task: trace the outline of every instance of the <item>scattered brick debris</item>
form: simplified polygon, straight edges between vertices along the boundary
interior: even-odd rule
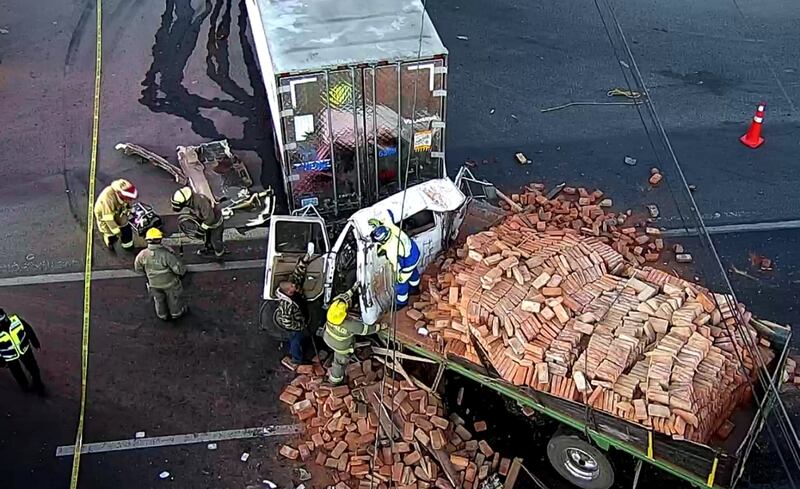
[[[332,387],[323,384],[324,377],[311,369],[311,373],[298,375],[282,392],[281,400],[290,405],[291,412],[306,426],[303,437],[295,446],[283,445],[278,452],[284,458],[316,464],[331,473],[337,489],[406,487],[454,489],[447,472],[455,478],[455,487],[476,488],[490,476],[509,468],[485,440],[476,441],[461,417],[452,412],[448,418],[440,398],[403,380],[383,378],[383,369],[377,362],[368,359],[350,364],[347,369],[348,384]],[[432,302],[418,301],[412,310],[429,307]],[[487,430],[484,422],[473,424],[476,432]],[[441,466],[440,459],[448,463],[447,469]],[[377,454],[372,455],[377,436]]]

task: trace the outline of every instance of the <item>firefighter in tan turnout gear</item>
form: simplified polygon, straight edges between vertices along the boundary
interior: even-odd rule
[[[198,255],[207,256],[213,254],[217,258],[222,258],[226,252],[223,244],[224,220],[220,206],[204,195],[192,191],[191,187],[183,187],[175,192],[171,200],[173,210],[179,212],[185,208],[199,221],[201,229],[204,233],[204,248],[197,251]]]
[[[114,251],[114,243],[119,240],[122,248],[128,250],[132,250],[134,245],[133,236],[133,231],[128,221],[131,210],[131,202],[137,198],[138,192],[135,186],[126,179],[118,179],[102,190],[93,206],[98,229],[108,250]]]
[[[344,380],[346,367],[350,357],[354,350],[356,335],[369,335],[385,329],[385,325],[378,323],[371,325],[366,325],[362,321],[348,317],[348,312],[351,306],[353,297],[359,286],[358,283],[347,292],[334,298],[327,312],[325,328],[323,336],[324,342],[334,351],[333,362],[328,374],[328,381],[334,385],[341,384]]]
[[[180,258],[168,247],[162,244],[163,234],[158,228],[152,228],[147,231],[145,236],[148,246],[137,255],[134,264],[135,272],[146,273],[148,290],[153,298],[156,314],[161,320],[177,319],[184,315],[187,309],[182,296],[183,292],[181,278],[186,274],[186,267]]]

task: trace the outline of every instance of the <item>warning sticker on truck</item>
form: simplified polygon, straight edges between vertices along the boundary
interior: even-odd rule
[[[432,143],[432,130],[427,130],[425,131],[417,132],[414,136],[414,151],[419,152],[430,151]]]

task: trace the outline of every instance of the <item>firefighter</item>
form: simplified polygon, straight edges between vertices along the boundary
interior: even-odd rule
[[[162,244],[163,234],[158,228],[149,228],[146,233],[145,238],[148,244],[146,249],[142,250],[137,256],[134,262],[134,268],[136,272],[145,273],[147,278],[147,288],[154,301],[156,314],[160,320],[177,319],[186,313],[187,309],[182,296],[183,292],[181,278],[186,274],[186,267],[180,258],[176,256],[172,249]]]
[[[32,378],[32,389],[41,394],[45,393],[45,387],[41,379],[40,371],[31,346],[37,350],[41,347],[39,341],[32,327],[25,321],[15,314],[7,315],[4,310],[0,308],[0,367],[7,366],[20,387],[25,391],[31,391],[31,386],[28,379],[23,370],[23,364]]]
[[[371,234],[372,241],[378,244],[378,256],[384,255],[389,261],[396,276],[395,292],[396,296],[396,303],[399,308],[407,305],[412,287],[418,287],[420,282],[420,274],[417,268],[419,264],[421,256],[417,243],[411,238],[394,223],[393,212],[389,211],[389,220],[381,220],[374,217],[367,222],[373,227]]]
[[[223,257],[226,252],[223,244],[224,221],[220,206],[204,195],[193,192],[190,187],[183,187],[175,192],[171,201],[172,207],[177,213],[185,208],[189,209],[190,214],[200,222],[201,229],[204,233],[204,249],[198,250],[197,255],[208,256],[212,254],[218,259]]]
[[[304,345],[306,341],[309,317],[308,305],[303,292],[303,286],[306,278],[307,266],[314,254],[314,243],[308,243],[306,254],[297,263],[289,279],[281,282],[276,293],[278,304],[275,319],[278,326],[289,332],[289,348],[290,358],[283,359],[282,364],[291,370],[295,370],[298,365],[306,363]]]
[[[352,304],[353,296],[358,288],[358,283],[351,290],[334,298],[327,312],[325,328],[323,336],[324,341],[334,352],[332,365],[328,373],[328,382],[333,385],[338,385],[344,382],[345,372],[350,356],[354,352],[355,340],[355,335],[369,335],[384,329],[384,325],[377,323],[368,326],[359,320],[348,317],[348,312]]]
[[[101,191],[94,205],[94,211],[98,229],[106,246],[110,251],[114,251],[114,243],[119,239],[122,249],[132,250],[134,245],[133,236],[133,231],[128,221],[131,210],[131,202],[137,198],[138,192],[135,186],[126,179],[117,179]]]

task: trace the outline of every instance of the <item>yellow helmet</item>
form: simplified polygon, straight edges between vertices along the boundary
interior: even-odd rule
[[[145,235],[145,239],[148,241],[155,240],[159,240],[163,239],[163,235],[162,231],[157,228],[151,228],[149,229],[148,229]]]
[[[327,321],[335,325],[339,325],[343,322],[347,315],[349,304],[344,300],[340,298],[336,298],[330,306],[328,310],[326,315]]]
[[[171,202],[173,209],[177,211],[183,208],[187,203],[192,196],[192,192],[191,188],[187,186],[177,190],[173,195]]]

